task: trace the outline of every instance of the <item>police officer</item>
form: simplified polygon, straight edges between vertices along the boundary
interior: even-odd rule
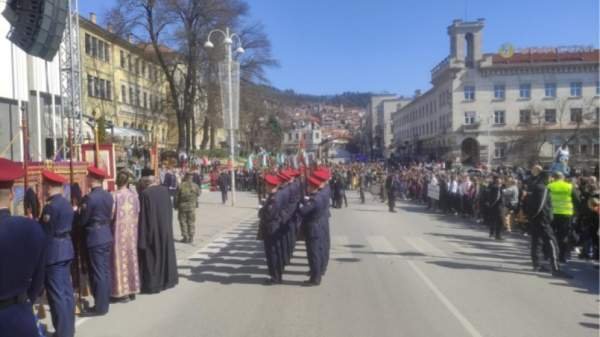
[[[559,171],[553,173],[553,180],[548,186],[552,203],[553,218],[552,225],[558,243],[559,253],[559,262],[566,263],[566,259],[570,251],[569,243],[568,242],[571,229],[571,224],[574,213],[574,203],[578,203],[578,197],[571,183],[566,181],[563,173]]]
[[[32,304],[42,291],[45,270],[46,236],[40,225],[34,220],[17,216],[11,216],[10,209],[13,197],[12,187],[15,180],[21,178],[25,173],[21,166],[7,159],[0,158],[0,298],[0,337],[39,337],[32,308]]]
[[[70,235],[73,221],[74,213],[69,201],[63,197],[63,186],[68,180],[61,175],[45,170],[41,173],[46,187],[47,203],[43,209],[40,221],[47,235],[48,240],[46,264],[45,285],[52,318],[52,322],[55,329],[55,337],[74,337],[74,313],[75,307],[71,277],[71,264],[74,257],[73,243]]]
[[[182,237],[182,242],[192,244],[195,232],[195,212],[198,206],[198,198],[200,194],[200,188],[192,180],[193,176],[191,172],[187,172],[175,195],[175,207],[178,211],[178,218],[180,225]]]
[[[277,193],[278,187],[281,183],[280,179],[276,176],[267,174],[264,178],[265,189],[268,195],[264,205],[259,209],[259,237],[262,237],[264,246],[266,260],[270,279],[266,280],[265,285],[279,284],[282,283],[282,271],[280,268],[279,255],[277,245],[277,235],[280,225],[279,210],[281,206],[280,201],[281,199],[277,197]]]
[[[534,271],[544,271],[544,268],[539,265],[538,250],[539,239],[542,239],[545,246],[549,247],[549,253],[550,263],[553,275],[559,277],[570,278],[569,275],[561,271],[558,262],[558,245],[552,229],[550,225],[553,217],[552,210],[552,205],[548,190],[545,184],[545,176],[540,165],[535,165],[531,170],[532,176],[528,185],[525,197],[524,210],[530,223],[531,247],[531,257]]]
[[[81,208],[80,224],[85,230],[86,242],[86,246],[88,250],[90,281],[95,304],[86,314],[87,316],[100,315],[105,315],[108,311],[111,292],[111,281],[110,258],[111,248],[113,239],[110,226],[113,202],[112,194],[102,189],[102,182],[106,176],[105,171],[96,167],[92,166],[88,168],[88,185],[91,186],[91,191],[83,198]]]

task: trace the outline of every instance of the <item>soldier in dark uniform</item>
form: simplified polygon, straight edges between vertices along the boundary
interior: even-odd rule
[[[324,219],[323,214],[326,212],[325,203],[328,203],[328,199],[323,198],[319,193],[320,188],[325,184],[315,177],[309,177],[308,180],[307,192],[308,194],[301,203],[299,207],[299,211],[303,217],[303,227],[305,235],[305,240],[310,272],[310,279],[304,282],[309,286],[316,286],[320,285],[323,274],[323,252],[324,244],[323,239],[324,229],[323,231]]]
[[[495,237],[496,240],[502,240],[502,236],[504,213],[502,198],[502,179],[498,176],[494,176],[491,186],[489,186],[486,195],[485,204],[490,230],[490,237]]]
[[[222,200],[222,204],[226,203],[228,199],[228,193],[230,181],[230,175],[228,175],[226,171],[222,171],[219,176],[217,182],[220,192],[221,190]]]
[[[21,166],[9,160],[0,158],[0,294],[0,337],[39,337],[32,308],[32,304],[42,292],[46,260],[46,236],[40,225],[34,220],[17,216],[11,216],[10,207],[13,196],[12,188],[14,180],[22,177],[25,173]]]
[[[321,227],[323,231],[322,248],[321,252],[322,256],[321,263],[322,263],[321,272],[324,275],[327,269],[329,260],[331,243],[330,232],[329,219],[331,215],[329,200],[332,194],[330,185],[328,182],[331,177],[329,171],[326,169],[320,169],[313,172],[313,177],[319,180],[323,184],[318,195],[323,200],[324,208],[324,212],[320,213],[323,219]]]
[[[524,209],[530,224],[529,229],[531,237],[531,257],[534,271],[544,271],[544,268],[539,265],[538,252],[538,245],[541,238],[545,246],[549,248],[549,254],[550,264],[553,275],[557,277],[569,278],[571,276],[561,271],[558,261],[558,243],[554,234],[551,224],[553,216],[551,200],[549,191],[545,184],[546,177],[542,170],[541,166],[535,165],[531,170],[532,176],[527,186],[527,190],[525,198]]]
[[[74,337],[75,321],[74,312],[75,308],[73,287],[71,280],[71,264],[74,258],[74,252],[72,240],[70,235],[73,222],[74,213],[70,203],[63,195],[63,185],[68,181],[63,176],[44,170],[42,174],[47,193],[47,202],[42,212],[40,222],[48,237],[45,280],[45,285],[52,318],[52,322],[55,329],[55,337]]]
[[[259,209],[259,236],[262,236],[264,247],[266,260],[269,273],[270,279],[265,282],[268,285],[282,283],[282,277],[280,268],[279,255],[277,249],[277,235],[280,225],[279,210],[281,206],[280,201],[281,199],[277,197],[277,191],[278,187],[281,183],[280,179],[276,176],[272,175],[265,175],[264,180],[266,191],[268,195],[264,205]]]
[[[278,189],[277,196],[280,200],[281,206],[279,209],[280,219],[281,222],[277,236],[277,240],[279,251],[281,258],[280,263],[282,264],[281,269],[290,262],[290,258],[289,254],[290,250],[290,243],[288,239],[289,225],[291,218],[289,206],[291,198],[291,177],[286,172],[282,171],[276,176],[280,179],[281,183]]]
[[[90,282],[95,303],[95,306],[85,315],[105,315],[108,311],[111,292],[111,279],[110,260],[111,248],[113,239],[110,226],[112,214],[113,199],[111,194],[102,188],[102,182],[106,175],[104,171],[92,166],[88,168],[88,180],[92,190],[83,198],[80,210],[81,213],[80,224],[85,230],[86,242],[86,246],[88,250]]]
[[[390,173],[386,179],[385,185],[387,193],[389,212],[396,213],[395,209],[396,193],[398,189],[398,182],[394,174]]]

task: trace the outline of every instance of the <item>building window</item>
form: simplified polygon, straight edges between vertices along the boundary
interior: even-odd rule
[[[120,50],[120,64],[121,68],[126,68],[126,63],[125,54],[123,50]]]
[[[593,155],[595,156],[599,156],[600,154],[600,144],[593,144]]]
[[[133,66],[131,58],[131,54],[127,55],[127,66],[129,70],[129,72],[132,72],[133,70]]]
[[[547,123],[556,123],[556,110],[554,109],[546,109],[544,115],[546,124]]]
[[[298,141],[299,139],[299,133],[295,133],[295,140]]]
[[[140,107],[141,103],[141,100],[140,91],[141,90],[137,89],[135,91],[135,102],[136,106]]]
[[[104,60],[105,50],[105,45],[103,41],[99,40],[98,41],[97,54],[97,58],[101,60]]]
[[[98,79],[97,86],[99,90],[98,89],[97,96],[100,98],[104,98],[106,93],[105,92],[106,85],[104,79]]]
[[[531,96],[531,84],[527,83],[523,84],[520,84],[519,90],[520,96],[520,98],[524,98],[529,99]]]
[[[94,97],[94,79],[89,73],[87,76],[87,88],[88,96],[90,97]]]
[[[578,123],[582,121],[582,109],[580,108],[571,108],[570,111],[570,121],[574,123]]]
[[[145,77],[146,75],[146,64],[143,60],[141,63],[141,76]]]
[[[505,123],[505,111],[501,110],[497,110],[499,111],[494,111],[494,124],[497,125],[504,125]]]
[[[506,143],[495,143],[494,148],[494,154],[495,158],[499,159],[500,158],[504,158],[505,156],[507,145]]]
[[[128,128],[129,126],[130,125],[126,122],[123,122],[123,126],[124,128]]]
[[[464,121],[465,125],[471,125],[475,123],[476,116],[476,112],[474,111],[468,111],[464,113],[465,119]]]
[[[529,110],[520,110],[519,115],[519,123],[522,124],[530,124],[531,122],[531,111]]]
[[[126,87],[125,85],[121,85],[121,102],[123,103],[127,103],[127,92]]]
[[[147,93],[145,92],[143,92],[143,108],[147,108]]]
[[[85,52],[87,55],[91,55],[91,39],[90,35],[86,33],[85,36]]]
[[[588,151],[588,145],[586,144],[581,144],[580,147],[580,153],[584,155],[586,155]]]
[[[130,87],[129,90],[129,101],[128,99],[129,104],[133,105],[135,101],[134,95],[134,91],[132,87]]]
[[[320,135],[317,131],[315,134],[315,139],[317,139],[317,141],[320,137]]]
[[[475,86],[464,86],[464,99],[467,101],[471,101],[475,100]]]
[[[554,98],[556,97],[556,87],[557,89],[556,83],[545,83],[545,97],[549,97]]]
[[[600,81],[596,81],[596,96],[600,96]]]
[[[106,83],[106,99],[108,100],[112,100],[112,82],[107,80]]]
[[[496,84],[498,85],[494,85],[494,98],[500,100],[505,99],[505,85],[501,84]]]
[[[594,114],[595,119],[594,119],[597,123],[600,119],[600,107],[596,107],[595,110],[595,116]]]
[[[582,95],[582,83],[580,82],[571,82],[570,85],[570,96],[573,97],[581,97]]]

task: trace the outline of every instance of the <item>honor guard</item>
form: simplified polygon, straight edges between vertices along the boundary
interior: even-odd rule
[[[83,199],[80,209],[81,215],[80,224],[85,229],[86,245],[88,252],[90,281],[95,304],[85,315],[105,315],[108,311],[111,292],[111,278],[110,263],[111,247],[113,239],[110,226],[112,214],[113,201],[112,194],[102,189],[102,182],[106,176],[105,171],[96,167],[92,166],[88,168],[87,180],[91,190]]]
[[[330,210],[330,205],[329,201],[331,197],[331,188],[328,182],[331,178],[331,173],[326,169],[325,168],[317,170],[313,173],[313,177],[320,181],[324,186],[320,190],[319,196],[323,199],[325,210],[322,214],[323,218],[323,245],[322,254],[323,254],[321,271],[323,275],[325,274],[327,269],[329,260],[330,252],[330,234],[329,219],[331,215]]]
[[[265,175],[264,180],[267,196],[265,203],[259,211],[259,217],[260,221],[259,228],[259,236],[262,236],[264,247],[266,260],[269,273],[270,279],[266,281],[267,285],[282,283],[282,274],[281,265],[279,261],[280,257],[278,250],[277,239],[277,234],[280,228],[279,210],[281,206],[280,200],[277,196],[278,187],[281,183],[278,177],[273,175]]]
[[[12,187],[15,180],[23,177],[25,173],[21,166],[9,160],[0,158],[0,294],[0,337],[38,337],[39,335],[33,311],[32,304],[42,291],[44,278],[46,246],[46,236],[40,225],[36,221],[23,217],[11,216],[10,209],[13,197]]]
[[[64,191],[63,185],[68,181],[61,175],[45,170],[41,173],[46,190],[47,202],[41,214],[40,222],[48,238],[47,247],[45,283],[48,301],[51,311],[52,322],[55,329],[54,337],[74,337],[75,321],[74,315],[75,307],[71,277],[71,264],[74,257],[73,243],[70,235],[73,221],[74,213],[69,201],[62,195]]]
[[[299,211],[303,217],[303,226],[305,237],[306,248],[310,271],[310,279],[304,283],[310,286],[317,286],[321,283],[323,262],[324,255],[323,254],[324,243],[323,239],[324,229],[323,231],[324,219],[323,214],[326,208],[324,202],[329,200],[324,200],[319,194],[319,190],[323,187],[324,183],[314,177],[308,177],[307,194],[299,207]]]

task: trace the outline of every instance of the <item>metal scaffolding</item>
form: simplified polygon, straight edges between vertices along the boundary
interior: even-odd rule
[[[59,54],[60,70],[60,85],[62,101],[61,107],[61,120],[64,126],[65,117],[68,121],[69,129],[72,130],[73,140],[75,144],[81,144],[83,140],[81,97],[81,73],[80,38],[78,0],[69,0],[67,20],[62,42],[60,46]],[[65,139],[65,134],[63,131],[63,144],[66,144]]]

